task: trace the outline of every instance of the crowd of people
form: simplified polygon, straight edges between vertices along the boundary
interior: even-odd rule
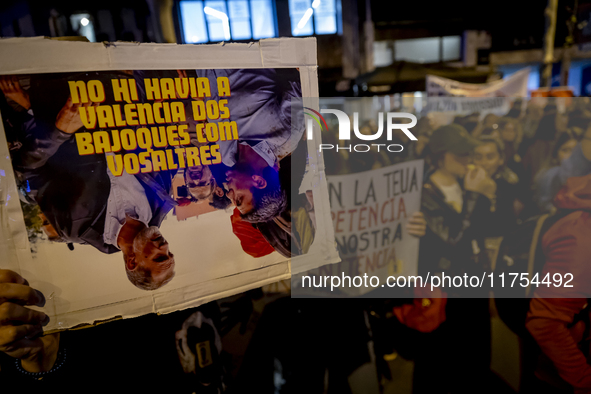
[[[394,313],[398,318],[390,333],[408,339],[418,335],[416,341],[398,340],[399,351],[414,360],[413,393],[470,392],[491,383],[491,312],[488,298],[491,290],[495,291],[499,313],[522,339],[520,392],[589,392],[591,375],[588,360],[589,350],[584,327],[589,318],[586,306],[591,290],[585,288],[589,274],[586,257],[589,253],[585,236],[591,229],[589,221],[589,187],[591,180],[591,102],[585,97],[567,101],[512,99],[509,111],[502,115],[476,113],[445,118],[423,113],[413,130],[418,141],[410,141],[402,135],[394,135],[395,141],[406,148],[399,154],[373,151],[354,154],[344,151],[325,151],[328,175],[365,171],[409,160],[424,159],[426,163],[422,193],[421,210],[427,229],[420,237],[418,274],[458,276],[498,273],[512,257],[509,245],[511,240],[520,240],[526,260],[534,253],[540,281],[546,274],[574,273],[574,288],[541,286],[531,292],[525,311],[515,307],[522,300],[504,300],[497,289],[467,289],[447,287],[442,295],[418,295],[421,302],[394,307]],[[363,134],[374,134],[379,129],[374,120],[368,120],[360,130]],[[539,224],[541,231],[534,233],[528,223]],[[525,267],[515,265],[512,270],[527,269],[527,261]]]

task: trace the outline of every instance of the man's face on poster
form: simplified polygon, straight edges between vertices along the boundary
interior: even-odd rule
[[[153,226],[141,231],[136,237],[133,245],[136,263],[142,266],[145,270],[150,271],[153,280],[158,283],[162,283],[173,276],[175,264],[174,255],[170,252],[168,243],[162,235],[157,227]]]
[[[231,170],[226,172],[226,181],[225,185],[227,190],[228,190],[227,195],[239,211],[243,215],[248,213],[254,209],[255,203],[252,192],[252,188],[264,189],[267,185],[263,177],[257,175],[253,175],[245,169],[235,167]]]
[[[188,167],[185,174],[185,178],[186,184],[192,196],[198,199],[206,199],[211,195],[214,189],[214,179],[209,166],[196,166],[192,167]]]

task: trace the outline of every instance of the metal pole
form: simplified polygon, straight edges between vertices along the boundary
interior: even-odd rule
[[[544,66],[542,78],[545,87],[550,87],[552,80],[552,67],[554,55],[554,45],[556,28],[557,10],[558,0],[548,0],[548,5],[545,10],[546,22],[546,30],[544,40]]]
[[[578,0],[575,0],[571,15],[569,15],[569,19],[567,22],[568,31],[569,33],[565,40],[563,52],[562,64],[561,69],[561,86],[567,86],[568,84],[569,73],[572,56],[574,49],[574,30],[577,22],[577,18]]]

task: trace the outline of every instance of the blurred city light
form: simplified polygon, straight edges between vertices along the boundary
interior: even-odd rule
[[[75,32],[80,36],[85,36],[91,43],[96,41],[95,29],[94,24],[91,19],[91,15],[87,13],[78,13],[70,15],[70,24]]]
[[[224,34],[226,40],[230,40],[231,36],[230,33],[229,20],[228,16],[224,13],[214,9],[210,7],[204,7],[203,11],[208,15],[215,17],[221,20],[222,22]]]
[[[305,13],[301,20],[299,22],[297,26],[299,30],[300,29],[303,28],[313,13],[313,9],[311,8],[309,8]]]

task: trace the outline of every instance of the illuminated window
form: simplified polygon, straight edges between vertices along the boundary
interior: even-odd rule
[[[461,36],[447,36],[442,38],[442,57],[443,55],[442,61],[452,61],[459,60],[461,56]]]
[[[461,59],[461,36],[446,36],[444,37],[435,37],[398,40],[394,41],[394,53],[396,61],[407,61],[419,63],[435,63],[443,61],[456,61]]]
[[[394,51],[396,60],[402,60],[420,63],[434,63],[439,61],[440,54],[439,51],[440,40],[438,36],[433,38],[424,38],[414,39],[396,40],[394,44],[396,49]]]
[[[292,35],[297,36],[332,34],[336,34],[341,32],[341,4],[340,0],[289,0],[289,6]]]
[[[202,43],[235,40],[244,40],[268,38],[277,36],[276,29],[276,20],[273,0],[238,0],[194,1],[184,0],[179,2],[183,37],[185,43]]]

